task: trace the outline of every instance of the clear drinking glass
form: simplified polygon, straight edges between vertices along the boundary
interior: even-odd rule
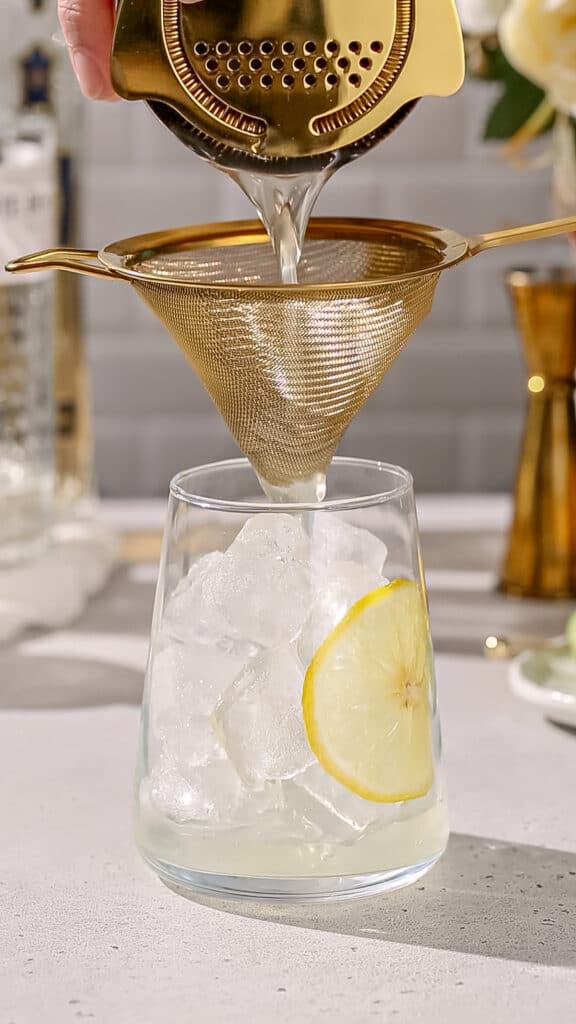
[[[445,848],[448,832],[440,766],[440,731],[412,479],[402,468],[370,461],[336,458],[329,473],[327,499],[321,503],[274,504],[263,498],[253,471],[246,460],[234,460],[183,472],[173,480],[155,606],[142,718],[137,791],[137,842],[144,857],[164,881],[182,891],[289,900],[338,898],[392,889],[415,881],[435,863]]]

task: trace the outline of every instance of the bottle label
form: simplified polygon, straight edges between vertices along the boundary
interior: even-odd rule
[[[15,281],[14,277],[3,270],[7,260],[52,247],[57,243],[57,190],[56,186],[54,153],[51,147],[43,147],[34,143],[18,140],[13,143],[8,154],[4,151],[5,159],[0,159],[0,282],[6,284]]]

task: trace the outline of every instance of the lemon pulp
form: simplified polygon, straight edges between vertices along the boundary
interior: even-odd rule
[[[432,786],[434,776],[431,729],[432,656],[425,602],[416,582],[399,579],[372,592],[355,604],[324,641],[312,659],[305,677],[302,700],[304,721],[309,744],[324,770],[358,796],[377,802],[396,802],[416,799],[425,795]]]

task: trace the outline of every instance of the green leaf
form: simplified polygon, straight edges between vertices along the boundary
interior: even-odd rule
[[[488,80],[497,81],[504,81],[512,68],[500,47],[496,44],[483,43],[482,48],[484,54],[485,62],[483,73],[483,77]]]
[[[484,131],[484,139],[489,140],[506,140],[513,136],[526,122],[545,99],[544,91],[513,68],[507,60],[501,49],[497,47],[485,47],[486,65],[486,72],[485,76],[488,80],[501,83],[503,88],[499,98],[490,112]]]

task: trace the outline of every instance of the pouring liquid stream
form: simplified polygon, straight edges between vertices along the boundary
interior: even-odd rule
[[[298,266],[302,253],[308,222],[319,194],[333,172],[332,168],[321,172],[284,176],[241,171],[228,172],[252,202],[269,236],[277,260],[280,280],[283,285],[296,285],[298,281]],[[326,474],[320,471],[307,480],[295,482],[284,486],[273,486],[261,478],[260,482],[267,496],[272,500],[280,502],[322,502],[326,492]]]

